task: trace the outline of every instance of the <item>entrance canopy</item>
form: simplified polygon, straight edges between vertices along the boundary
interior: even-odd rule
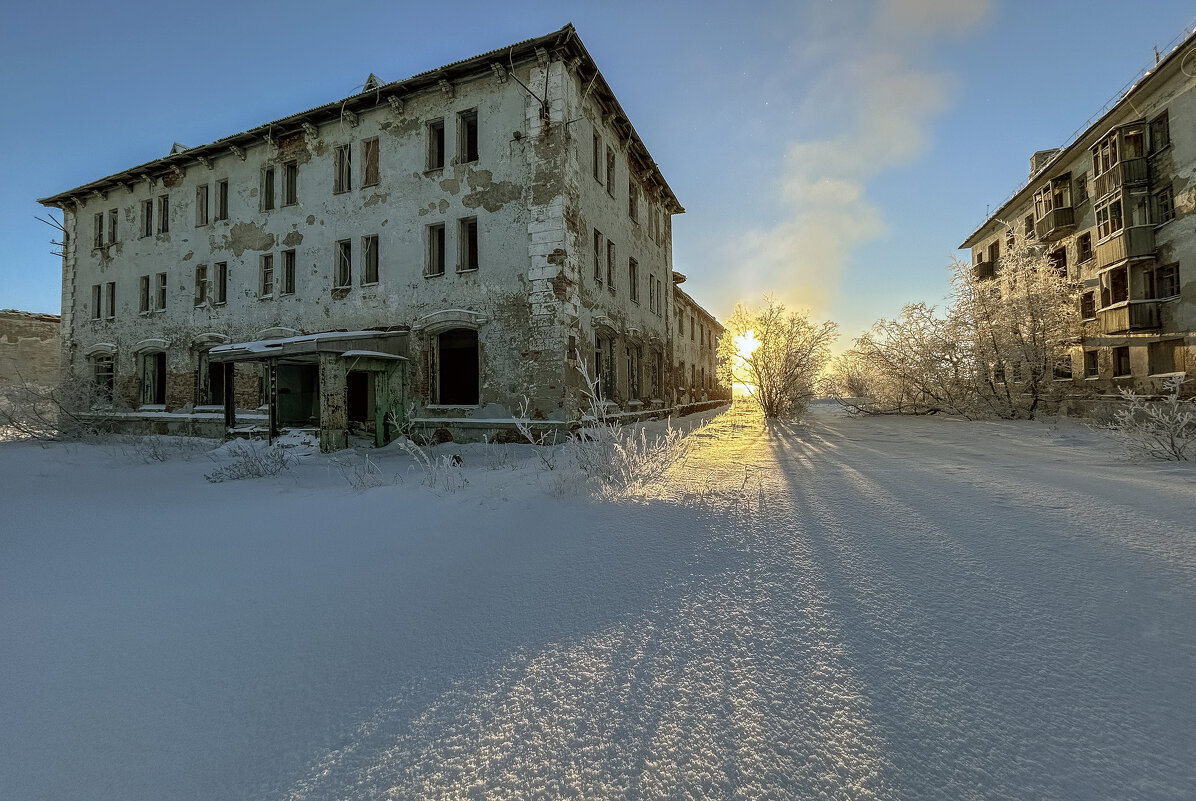
[[[333,331],[283,338],[234,343],[212,347],[209,352],[209,361],[222,363],[276,360],[281,363],[304,364],[318,364],[320,353],[346,355],[363,355],[367,353],[376,358],[396,359],[405,360],[408,333],[404,330],[391,332],[369,331]]]

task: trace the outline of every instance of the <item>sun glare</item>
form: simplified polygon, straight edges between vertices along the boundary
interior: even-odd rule
[[[735,375],[741,378],[745,377],[744,363],[749,359],[761,343],[756,337],[753,330],[749,330],[744,333],[735,337],[733,341],[736,348],[736,356],[734,370]],[[732,397],[746,397],[752,395],[755,388],[754,384],[737,381],[732,384]]]

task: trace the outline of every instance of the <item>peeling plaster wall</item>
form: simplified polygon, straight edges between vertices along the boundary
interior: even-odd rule
[[[1152,194],[1170,183],[1174,193],[1175,220],[1154,227],[1157,265],[1179,262],[1180,297],[1160,304],[1160,330],[1105,335],[1098,321],[1085,322],[1083,347],[1072,350],[1073,387],[1111,393],[1120,386],[1156,391],[1162,389],[1166,379],[1151,378],[1149,344],[1181,338],[1186,342],[1186,373],[1196,376],[1196,132],[1196,80],[1173,68],[1171,74],[1146,91],[1139,89],[1131,96],[1132,105],[1074,144],[1071,151],[1032,179],[1003,213],[1003,220],[990,220],[972,249],[973,263],[982,260],[990,244],[998,240],[1003,253],[1006,224],[1022,226],[1026,217],[1034,213],[1034,193],[1050,179],[1069,171],[1073,179],[1074,231],[1051,244],[1051,250],[1066,249],[1069,273],[1080,280],[1084,292],[1095,291],[1099,302],[1099,278],[1095,259],[1079,264],[1077,239],[1085,233],[1091,234],[1094,250],[1098,241],[1093,193],[1091,146],[1115,127],[1143,120],[1148,122],[1166,110],[1169,118],[1171,146],[1149,157],[1150,173],[1149,188]],[[1112,347],[1129,346],[1131,376],[1113,378]],[[1084,350],[1098,349],[1099,378],[1084,378]],[[1130,267],[1130,297],[1144,298],[1143,267]],[[1074,178],[1086,174],[1090,195],[1078,204],[1074,196]]]
[[[139,398],[137,342],[167,339],[167,408],[184,407],[195,401],[200,353],[215,332],[241,342],[275,326],[303,332],[409,326],[410,389],[420,417],[508,417],[524,397],[531,399],[533,416],[553,421],[576,418],[579,377],[570,350],[592,359],[596,316],[607,320],[617,379],[608,395],[627,409],[641,407],[630,395],[626,355],[636,346],[642,350],[644,406],[671,404],[671,226],[662,195],[640,197],[638,218],[629,216],[627,144],[586,93],[574,67],[552,59],[515,66],[518,81],[493,74],[406,96],[398,109],[385,102],[348,120],[263,140],[237,154],[233,150],[163,181],[142,181],[64,211],[70,236],[64,257],[63,314],[68,360],[83,366],[87,350],[99,342],[116,346],[117,394],[134,406]],[[430,407],[437,326],[424,326],[424,316],[454,308],[476,313],[480,357],[480,403],[475,407]],[[592,177],[591,144],[595,129],[617,152],[613,195]],[[594,227],[616,244],[615,284],[592,278]],[[468,164],[458,158],[459,113],[477,111],[479,159]],[[139,312],[139,279],[167,273],[166,309]],[[197,187],[209,186],[209,212],[216,217],[218,181],[229,182],[228,218],[197,225]],[[478,223],[479,270],[463,272],[459,223],[473,217]],[[116,318],[91,320],[91,285],[116,282]],[[120,217],[117,240],[92,249],[92,215],[114,209]],[[445,274],[427,275],[430,225],[445,225]],[[379,243],[379,281],[362,285],[362,238],[377,235]],[[444,121],[445,167],[428,169],[428,122]],[[353,244],[352,287],[334,287],[337,242]],[[364,188],[363,140],[378,138],[380,183]],[[351,190],[335,193],[336,150],[348,145],[353,160]],[[297,203],[284,207],[283,164],[290,159],[298,164]],[[253,405],[256,377],[238,367],[237,405]],[[283,250],[295,250],[295,292],[282,295]],[[274,167],[277,209],[263,210],[263,170]],[[220,261],[228,264],[227,303],[215,304],[215,268]],[[265,254],[272,254],[275,292],[261,296],[261,264]],[[208,302],[195,305],[197,267],[203,265],[211,283]],[[141,237],[141,202],[154,199],[154,235]],[[157,198],[169,195],[169,232],[158,233]],[[631,301],[627,258],[639,261],[638,303]],[[663,291],[657,312],[651,308],[650,276]],[[659,354],[662,370],[654,389],[650,378],[652,354]],[[649,237],[649,215],[658,212],[661,236]]]
[[[272,326],[307,331],[414,325],[423,314],[460,307],[484,314],[490,321],[479,330],[483,359],[481,406],[496,402],[508,407],[523,394],[535,394],[527,355],[550,346],[562,353],[555,331],[532,334],[543,321],[557,316],[536,297],[536,282],[548,280],[533,267],[541,254],[527,231],[533,221],[548,225],[565,203],[548,191],[540,158],[554,146],[536,144],[537,107],[518,83],[491,75],[455,85],[452,96],[436,91],[410,96],[399,113],[386,104],[359,116],[356,127],[344,122],[320,126],[317,138],[301,134],[246,149],[244,161],[232,152],[211,161],[211,169],[193,164],[173,186],[140,182],[103,199],[92,197],[65,217],[84,222],[64,258],[64,307],[71,333],[68,351],[76,361],[95,342],[115,343],[118,375],[135,383],[138,366],[131,346],[148,337],[169,339],[168,373],[193,376],[198,364],[197,335],[216,331],[238,342]],[[262,170],[274,164],[276,201],[283,201],[282,162],[298,161],[298,204],[261,210]],[[228,262],[228,303],[195,305],[196,265],[205,265],[214,280],[216,262]],[[260,296],[261,256],[272,253],[276,288],[281,288],[284,249],[296,250],[295,293]],[[475,108],[479,117],[479,160],[460,164],[457,157],[457,113]],[[196,226],[196,186],[210,186],[209,211],[216,213],[216,185],[222,179],[229,183],[229,219]],[[478,221],[480,270],[459,273],[458,222],[473,217]],[[139,312],[139,277],[161,272],[169,276],[165,311]],[[169,232],[140,238],[142,199],[155,200],[169,193]],[[425,278],[429,224],[446,225],[446,274]],[[91,320],[90,285],[116,281],[117,307],[115,320]],[[118,242],[92,250],[92,214],[119,209]],[[446,163],[443,169],[427,170],[426,122],[444,119]],[[333,289],[336,242],[353,242],[353,286],[348,289]],[[362,236],[379,236],[379,282],[362,286]],[[341,144],[352,148],[352,190],[334,194],[335,150]],[[380,184],[363,188],[362,140],[378,137]],[[519,78],[530,85],[544,82],[540,67],[518,67]],[[184,404],[186,394],[172,378],[167,407]],[[412,364],[422,365],[423,343],[413,336]],[[560,393],[536,398],[544,406],[560,407]],[[564,68],[558,62],[551,66],[558,85]],[[533,182],[537,180],[538,201],[533,203]]]
[[[717,384],[716,362],[718,338],[723,334],[723,328],[715,319],[679,288],[673,287],[675,316],[673,334],[675,367],[676,399],[677,403],[692,403],[724,396]],[[697,380],[690,378],[696,373]],[[678,319],[682,324],[677,327]]]

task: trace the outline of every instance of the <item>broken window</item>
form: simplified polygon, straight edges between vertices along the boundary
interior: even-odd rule
[[[108,239],[109,245],[118,241],[118,209],[110,209],[108,215]]]
[[[1026,216],[1024,220],[1024,237],[1027,239],[1034,239],[1036,235],[1034,224],[1034,215],[1032,214]]]
[[[1161,298],[1167,298],[1180,295],[1179,263],[1172,263],[1155,268],[1155,275],[1156,297]]]
[[[1086,378],[1095,378],[1099,377],[1099,354],[1097,350],[1093,349],[1084,351],[1084,373]]]
[[[227,262],[218,262],[215,266],[215,304],[223,304],[227,302],[228,272],[228,267]]]
[[[425,275],[432,276],[437,276],[445,274],[445,227],[443,223],[427,225],[427,260],[425,268]]]
[[[638,264],[637,260],[633,258],[629,258],[628,272],[629,278],[629,290],[630,300],[634,303],[639,304],[638,285]]]
[[[691,342],[695,340],[695,322],[692,312],[689,318],[689,338]]]
[[[109,403],[112,401],[115,382],[114,360],[112,355],[104,354],[93,357],[93,380],[98,400]]]
[[[157,351],[142,354],[140,358],[141,400],[141,405],[164,405],[166,401],[166,354],[162,351]]]
[[[677,310],[678,330],[678,334],[684,335],[684,314],[683,310],[679,309]]]
[[[281,263],[282,271],[280,285],[280,294],[285,295],[290,295],[295,293],[296,268],[296,251],[293,249],[281,251]]]
[[[602,235],[598,229],[594,229],[593,236],[593,269],[594,279],[598,284],[602,284],[602,273],[601,269],[602,253]]]
[[[1096,316],[1095,292],[1089,291],[1081,294],[1080,307],[1082,319],[1087,320],[1094,319]]]
[[[1127,269],[1123,267],[1105,272],[1100,275],[1101,303],[1102,308],[1106,308],[1114,304],[1128,301],[1128,282]]]
[[[362,237],[362,284],[374,284],[379,282],[379,239],[377,235]]]
[[[478,143],[478,117],[477,108],[458,113],[458,162],[463,163],[469,163],[479,160]]]
[[[349,145],[340,145],[335,148],[335,160],[334,193],[343,193],[351,190],[351,151]]]
[[[259,297],[264,298],[269,298],[273,296],[274,288],[274,275],[273,254],[262,254],[259,258]]]
[[[1087,173],[1082,173],[1074,180],[1074,198],[1077,206],[1088,199],[1088,178]]]
[[[593,135],[593,148],[592,152],[593,162],[593,176],[597,182],[601,185],[603,181],[604,166],[603,161],[603,146],[601,137],[595,128]]]
[[[141,220],[141,237],[148,237],[153,235],[153,199],[145,199],[141,204],[142,219]]]
[[[228,179],[217,182],[216,205],[216,220],[227,220],[229,216],[229,212]]]
[[[608,194],[614,198],[615,168],[615,152],[611,147],[607,146],[606,151],[606,186]]]
[[[656,305],[656,292],[655,277],[650,274],[648,278],[649,292],[649,308],[652,313],[656,313],[657,310]]]
[[[616,292],[615,277],[615,271],[616,249],[615,244],[607,239],[607,283],[611,292]]]
[[[374,186],[380,184],[379,155],[379,139],[375,137],[362,141],[363,186]]]
[[[1053,269],[1061,278],[1067,278],[1067,260],[1065,247],[1059,249],[1048,254],[1048,259]]]
[[[641,398],[640,387],[641,389],[641,375],[640,371],[641,353],[639,346],[630,345],[626,348],[627,362],[628,399],[633,400],[637,400]]]
[[[476,217],[459,220],[459,256],[458,271],[478,270],[479,266],[478,222]]]
[[[148,313],[150,310],[150,275],[142,275],[139,280],[139,311],[142,313]]]
[[[160,311],[166,309],[167,287],[167,273],[161,272],[156,274],[156,286],[155,309]]]
[[[298,202],[298,189],[297,185],[298,177],[298,164],[296,160],[291,160],[283,163],[283,205],[296,205]]]
[[[261,208],[264,212],[275,208],[275,169],[273,165],[269,165],[262,169]]]
[[[105,303],[105,316],[109,319],[115,319],[116,297],[116,282],[109,282],[106,284]]]
[[[638,223],[638,209],[639,189],[637,184],[629,175],[628,184],[628,215],[631,220]]]
[[[1153,199],[1154,207],[1155,211],[1154,216],[1156,224],[1164,224],[1174,219],[1174,203],[1173,190],[1171,186],[1167,186],[1154,194]]]
[[[197,227],[207,225],[209,221],[209,187],[206,183],[196,187],[196,220],[195,224]]]
[[[426,170],[432,170],[443,169],[445,158],[445,135],[443,118],[427,122],[426,129],[427,149]]]
[[[199,362],[196,405],[223,405],[225,400],[226,378],[226,369],[232,367],[221,362],[214,363],[210,361],[210,355],[208,350],[202,350],[199,354]]]
[[[1129,346],[1121,346],[1112,348],[1113,362],[1113,377],[1119,377],[1127,376],[1131,374],[1129,350]]]
[[[1182,337],[1153,343],[1148,346],[1149,369],[1151,374],[1178,373],[1183,372],[1186,368],[1186,354],[1185,341]]]
[[[1170,143],[1169,124],[1169,116],[1167,111],[1164,111],[1150,122],[1150,142],[1151,152],[1154,153],[1166,148]]]
[[[442,333],[437,337],[436,374],[437,402],[442,405],[479,405],[479,360],[478,331],[470,329],[453,329]]]
[[[206,265],[200,265],[195,266],[195,284],[194,305],[199,306],[204,305],[208,299],[208,270]]]
[[[98,212],[93,215],[93,248],[102,248],[104,244],[104,216],[102,212]]]
[[[336,243],[336,263],[334,288],[350,288],[352,283],[351,274],[352,255],[351,250],[351,240],[341,240]]]
[[[1121,231],[1124,225],[1122,210],[1121,196],[1117,195],[1110,199],[1105,200],[1097,204],[1096,209],[1097,233],[1099,239],[1103,239],[1117,232]]]
[[[158,233],[169,233],[169,195],[161,195],[158,199]]]
[[[1092,238],[1091,233],[1085,233],[1077,238],[1077,262],[1082,263],[1089,261],[1093,256]]]
[[[100,284],[92,285],[91,298],[92,296],[91,308],[91,319],[96,320],[101,319],[101,302],[102,288]]]

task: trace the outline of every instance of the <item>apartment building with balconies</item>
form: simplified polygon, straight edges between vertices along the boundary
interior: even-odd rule
[[[1030,165],[1030,179],[960,245],[972,252],[973,269],[978,279],[992,278],[1000,269],[1001,255],[1018,236],[1028,237],[1045,247],[1054,265],[1079,285],[1083,338],[1071,348],[1071,376],[1063,369],[1057,379],[1105,393],[1123,385],[1156,392],[1175,374],[1196,374],[1196,181],[1196,36],[1194,32],[1066,147],[1034,153]]]

